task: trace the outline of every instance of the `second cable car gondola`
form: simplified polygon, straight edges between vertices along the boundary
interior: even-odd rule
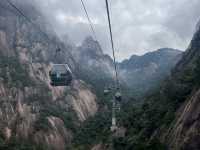
[[[50,78],[51,82],[50,84],[53,86],[69,86],[71,84],[73,77],[72,78],[72,73],[68,65],[66,64],[53,64],[52,68],[49,73]]]
[[[106,89],[104,89],[103,93],[104,91],[104,96],[106,96],[110,94],[110,90]]]
[[[119,92],[119,91],[115,93],[115,99],[116,101],[121,102],[122,101],[122,97],[121,92]]]

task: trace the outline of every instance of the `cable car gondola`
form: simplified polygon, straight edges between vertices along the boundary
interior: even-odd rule
[[[104,89],[104,96],[106,96],[110,94],[110,90],[108,89]]]
[[[123,101],[122,100],[122,96],[120,92],[119,91],[115,93],[115,100],[119,102]]]
[[[73,77],[72,78],[72,73],[68,65],[66,64],[53,64],[52,68],[49,73],[50,78],[51,82],[50,84],[53,86],[69,86],[71,84]]]

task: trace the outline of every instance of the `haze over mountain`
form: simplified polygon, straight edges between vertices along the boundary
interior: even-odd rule
[[[195,27],[196,23],[199,19],[200,10],[199,9],[200,2],[197,0],[176,0],[176,3],[172,0],[154,0],[150,2],[147,2],[143,0],[126,0],[126,2],[120,1],[111,1],[111,8],[112,12],[111,18],[113,26],[114,39],[116,46],[117,59],[121,61],[122,60],[129,57],[133,54],[142,55],[150,51],[165,47],[170,47],[182,50],[186,49],[195,31]],[[54,26],[56,31],[61,34],[66,33],[76,43],[80,43],[87,35],[91,35],[87,20],[79,0],[72,1],[70,0],[48,0],[44,1],[36,0],[37,4],[38,4]],[[105,2],[97,0],[87,0],[85,3],[90,17],[94,24],[95,30],[97,32],[97,36],[102,46],[104,53],[111,54],[111,49],[109,41],[107,19],[106,17]]]
[[[182,52],[178,50],[168,48],[164,48],[153,52],[147,53],[145,55],[141,56],[133,55],[130,59],[126,60],[125,60],[121,63],[119,63],[119,69],[120,75],[123,81],[125,81],[126,85],[134,91],[132,92],[136,92],[136,96],[138,93],[138,96],[144,94],[150,90],[154,88],[158,87],[159,83],[163,80],[169,75],[172,68],[174,67],[181,57]]]
[[[127,0],[126,2],[118,1],[112,1],[111,4],[112,13],[111,18],[113,26],[114,39],[116,47],[117,60],[121,61],[126,58],[128,58],[133,54],[142,55],[147,52],[165,47],[176,48],[184,51],[187,47],[195,30],[196,23],[199,19],[199,15],[200,11],[198,7],[200,4],[199,0],[176,0],[176,3],[172,0],[167,0],[163,1],[159,0],[153,0],[153,2],[146,2],[139,0]],[[54,30],[61,37],[67,35],[75,45],[80,45],[83,40],[91,33],[89,26],[80,2],[79,0],[73,0],[75,1],[67,0],[15,0],[12,2],[21,3],[32,3],[45,17],[48,23],[52,25],[51,30]],[[85,3],[90,17],[94,25],[95,30],[97,34],[97,38],[99,41],[105,54],[111,54],[111,47],[109,41],[108,27],[106,19],[105,1],[96,0],[87,0]]]

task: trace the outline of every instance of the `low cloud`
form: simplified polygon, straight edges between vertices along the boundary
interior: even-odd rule
[[[186,49],[190,41],[195,30],[196,24],[199,18],[200,10],[199,8],[200,4],[200,0],[125,0],[109,0],[111,7],[111,15],[113,30],[115,44],[118,60],[130,57],[132,54],[136,54],[140,55],[153,50],[164,47],[169,47],[184,50]],[[81,42],[86,36],[91,35],[91,32],[80,0],[34,0],[53,26],[56,32],[61,36],[67,35],[75,44],[80,44]],[[84,0],[85,3],[92,21],[94,22],[94,28],[97,33],[97,37],[105,53],[111,54],[111,49],[109,41],[109,36],[105,5],[104,0],[101,1],[97,0]]]

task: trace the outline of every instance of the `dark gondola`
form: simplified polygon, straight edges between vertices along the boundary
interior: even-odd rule
[[[72,73],[68,65],[66,64],[53,64],[53,66],[49,73],[50,78],[51,82],[50,84],[53,86],[69,86],[71,84],[73,77],[72,78]]]
[[[104,89],[104,96],[106,96],[110,94],[110,90],[106,89]]]
[[[122,96],[120,92],[116,92],[115,96],[115,100],[119,102],[123,101],[122,100]]]

